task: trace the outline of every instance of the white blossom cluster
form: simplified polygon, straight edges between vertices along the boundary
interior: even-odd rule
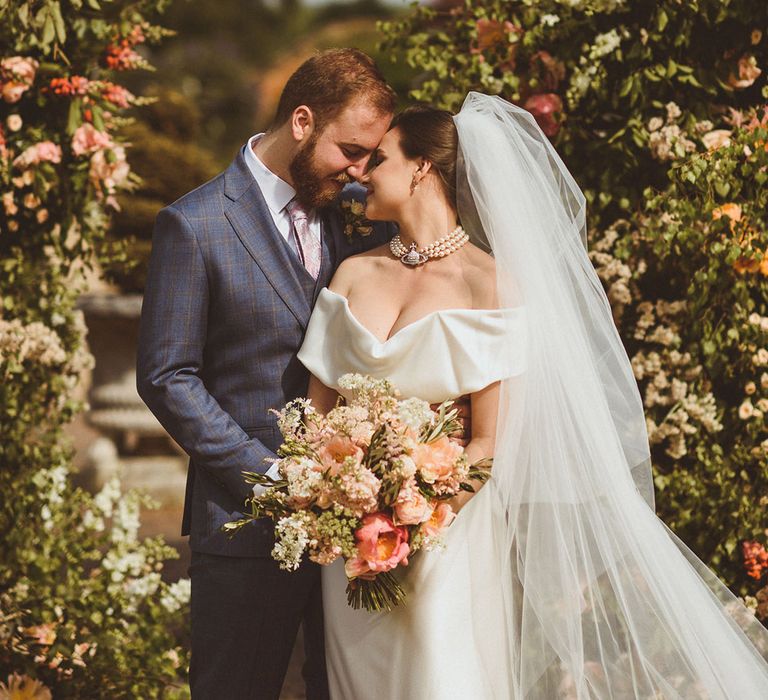
[[[37,363],[45,366],[62,365],[68,358],[57,333],[40,322],[34,322],[25,325],[18,318],[8,321],[0,317],[0,363],[14,360],[21,363],[27,361]]]
[[[649,145],[653,157],[660,161],[667,161],[683,157],[687,154],[698,150],[695,142],[690,139],[688,134],[677,122],[682,113],[678,105],[672,101],[666,105],[666,119],[659,117],[654,117],[650,119],[647,126]]]
[[[566,94],[567,101],[571,109],[575,108],[593,84],[598,83],[605,75],[605,70],[602,59],[614,52],[618,49],[622,41],[630,36],[626,29],[618,30],[614,28],[607,32],[596,35],[592,44],[584,44],[578,65],[574,67]],[[580,4],[580,0],[573,0],[573,6]],[[615,2],[616,7],[621,2]]]
[[[276,541],[272,551],[273,558],[279,562],[280,568],[295,571],[299,566],[303,555],[309,543],[310,539],[308,532],[308,520],[309,514],[305,511],[298,511],[288,516],[282,518],[275,524],[275,537]]]
[[[189,603],[191,594],[191,581],[187,578],[182,578],[168,586],[162,594],[160,598],[160,603],[168,612],[172,613],[176,612]]]
[[[415,397],[401,401],[398,407],[398,412],[400,420],[413,431],[417,432],[426,424],[431,420],[434,414],[428,402]]]

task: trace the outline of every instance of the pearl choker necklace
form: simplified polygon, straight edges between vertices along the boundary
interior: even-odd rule
[[[390,240],[390,249],[393,255],[401,260],[404,264],[414,266],[423,264],[432,258],[439,258],[444,257],[458,250],[468,241],[469,237],[460,225],[446,235],[423,248],[417,249],[416,244],[412,243],[408,248],[403,244],[398,233]]]

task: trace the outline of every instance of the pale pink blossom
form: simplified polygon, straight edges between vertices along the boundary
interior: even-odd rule
[[[97,130],[91,123],[83,123],[75,132],[72,139],[72,151],[76,156],[80,156],[115,147],[111,137],[108,133]]]
[[[6,192],[2,194],[2,201],[5,212],[7,216],[14,216],[18,212],[18,208],[14,200],[13,192]]]
[[[730,145],[731,130],[722,129],[716,130],[710,131],[702,136],[701,138],[704,145],[708,150],[713,150]]]
[[[43,162],[61,163],[62,151],[60,146],[50,141],[44,141],[33,145],[24,150],[13,162],[13,165],[21,169],[25,169]]]
[[[9,131],[14,132],[18,131],[22,128],[23,122],[22,117],[18,114],[12,114],[8,116],[6,121]]]
[[[104,151],[98,150],[91,156],[90,175],[92,180],[96,185],[100,185],[109,193],[113,193],[118,188],[126,184],[130,171],[130,167],[126,159],[124,147],[118,146],[113,146],[112,151],[114,158],[114,162],[110,162],[107,158]]]

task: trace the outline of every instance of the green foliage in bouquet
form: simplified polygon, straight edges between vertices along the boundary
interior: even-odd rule
[[[36,698],[126,698],[179,697],[186,656],[179,639],[189,582],[169,585],[161,581],[162,565],[173,552],[159,540],[141,542],[137,537],[139,499],[111,483],[96,497],[72,486],[70,448],[63,442],[62,427],[80,409],[72,390],[93,361],[86,349],[83,316],[74,308],[86,269],[97,263],[96,246],[102,241],[117,194],[135,184],[119,134],[126,121],[124,109],[142,103],[118,83],[120,71],[148,67],[136,48],[144,41],[160,39],[165,32],[146,19],[167,3],[36,0],[21,2],[0,1],[0,350],[0,651],[0,695],[35,691]]]
[[[456,110],[468,89],[497,94],[531,111],[589,197],[590,257],[606,289],[644,399],[654,465],[659,515],[764,619],[768,621],[768,557],[764,514],[768,499],[768,347],[768,302],[767,133],[768,5],[760,0],[470,0],[443,4],[444,11],[418,6],[403,20],[381,24],[387,49],[421,71],[411,93],[412,98]]]

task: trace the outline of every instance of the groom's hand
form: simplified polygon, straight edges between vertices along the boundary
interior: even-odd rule
[[[464,447],[471,441],[471,410],[470,395],[466,394],[454,400],[454,407],[458,412],[458,417],[462,424],[462,431],[449,436]],[[439,404],[434,404],[430,407],[434,410],[438,410]]]

